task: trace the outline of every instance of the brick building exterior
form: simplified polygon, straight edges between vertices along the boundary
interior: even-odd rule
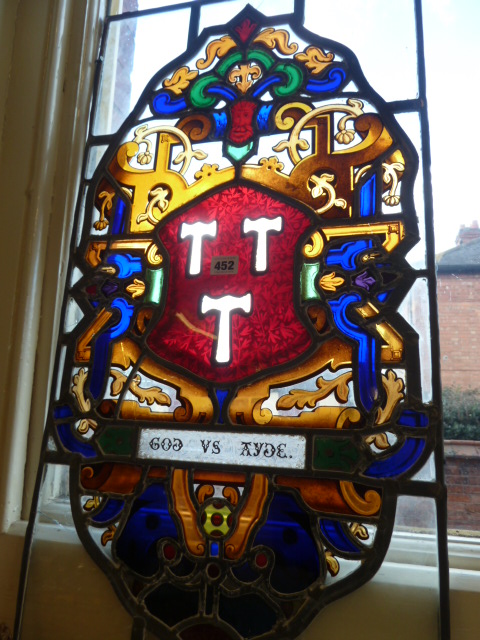
[[[441,365],[442,388],[476,389],[480,392],[480,230],[476,221],[470,227],[462,226],[456,240],[457,246],[437,257],[438,271],[437,291],[440,329]],[[480,434],[477,441],[445,441],[445,468],[448,491],[448,528],[454,532],[480,532]]]
[[[462,228],[457,239],[459,245],[438,257],[438,285],[437,289],[439,316],[442,377],[442,387],[480,388],[480,230],[476,224],[469,228]]]

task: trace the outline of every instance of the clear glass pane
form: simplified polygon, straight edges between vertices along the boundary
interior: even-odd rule
[[[226,23],[236,15],[248,4],[266,15],[279,15],[293,12],[294,8],[294,0],[250,0],[250,2],[243,0],[228,0],[227,2],[219,4],[206,5],[202,7],[200,18],[200,31],[209,26],[216,24]]]
[[[101,135],[115,132],[135,105],[149,80],[158,71],[169,61],[176,57],[186,49],[190,9],[185,9],[154,15],[128,19],[111,23],[109,28],[101,83],[98,96],[94,130],[94,134]]]
[[[395,2],[386,2],[382,0],[370,0],[363,2],[353,2],[349,0],[338,0],[334,3],[321,3],[316,0],[306,0],[305,26],[310,30],[320,35],[345,44],[354,51],[357,56],[367,79],[378,93],[386,100],[395,100],[416,97],[418,92],[416,69],[415,24],[412,0],[399,0]]]

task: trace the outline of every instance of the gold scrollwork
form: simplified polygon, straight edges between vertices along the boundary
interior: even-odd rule
[[[91,419],[82,419],[78,425],[76,429],[78,433],[82,435],[86,435],[89,431],[90,429],[94,431],[98,428],[98,425],[96,421]]]
[[[235,174],[235,168],[231,166],[220,170],[210,165],[204,165],[192,184],[188,183],[185,175],[193,159],[202,160],[208,156],[203,150],[192,150],[192,140],[203,136],[204,119],[197,117],[184,119],[181,124],[186,129],[165,125],[149,126],[145,124],[136,129],[134,139],[120,145],[109,167],[110,174],[121,187],[128,187],[132,192],[132,198],[128,229],[129,233],[151,233],[158,221],[212,189],[231,181]],[[130,164],[135,157],[139,163],[149,163],[149,167],[141,168]],[[184,149],[172,159],[172,153],[179,143]],[[164,191],[152,192],[158,188],[168,190],[168,194]],[[178,169],[172,168],[176,165],[180,165]],[[156,154],[155,162],[151,161]],[[152,248],[152,259],[155,257]]]
[[[276,49],[283,54],[292,54],[296,52],[298,48],[297,43],[289,43],[290,34],[285,30],[281,29],[277,30],[273,28],[267,28],[260,33],[254,40],[254,42],[259,42],[264,44],[271,49]],[[297,57],[301,54],[297,54]]]
[[[158,246],[150,240],[117,240],[112,243],[112,249],[125,250],[142,250],[145,254],[150,265],[158,266],[163,262],[163,258],[159,251]]]
[[[387,371],[387,375],[382,375],[382,384],[386,393],[386,398],[384,407],[378,409],[375,423],[378,425],[383,425],[390,419],[397,404],[405,398],[404,389],[405,387],[404,382],[401,378],[397,377],[396,373],[391,369]]]
[[[234,67],[229,74],[228,78],[229,82],[235,85],[239,90],[241,92],[245,94],[249,88],[253,85],[254,81],[261,77],[261,70],[259,66],[251,63],[247,64],[244,64]]]
[[[110,543],[113,539],[117,530],[117,529],[116,525],[112,524],[108,526],[107,530],[105,530],[101,537],[101,542],[102,546],[106,546],[109,541]]]
[[[280,172],[284,169],[284,163],[280,162],[277,156],[272,156],[268,158],[264,157],[259,160],[259,165],[266,169],[267,171],[271,171]]]
[[[349,528],[353,536],[359,539],[360,540],[368,540],[369,538],[369,534],[367,529],[364,525],[355,522],[355,523],[350,524]]]
[[[222,492],[222,493],[225,498],[234,506],[238,505],[239,498],[239,494],[238,490],[234,487],[230,486],[225,486]]]
[[[288,410],[293,408],[304,409],[305,407],[314,408],[318,402],[334,392],[336,400],[343,403],[347,402],[349,393],[348,383],[352,380],[352,372],[347,372],[332,380],[326,380],[321,377],[317,378],[316,383],[318,391],[308,391],[296,389],[290,390],[288,394],[279,398],[276,404],[277,408],[283,410]]]
[[[322,173],[319,177],[314,174],[310,176],[309,181],[313,183],[314,187],[311,187],[307,184],[313,199],[315,199],[325,195],[327,196],[327,202],[322,206],[314,210],[319,216],[336,206],[344,209],[348,206],[346,200],[342,198],[337,198],[335,188],[330,183],[334,182],[335,176],[329,173]]]
[[[147,219],[154,227],[164,216],[164,214],[168,208],[169,204],[169,190],[160,186],[151,190],[149,196],[149,200],[145,212],[138,215],[136,220],[138,224]]]
[[[320,232],[314,232],[309,239],[309,240],[304,246],[302,250],[303,255],[308,258],[313,258],[318,257],[322,253],[324,246],[324,242]]]
[[[320,279],[319,282],[321,288],[326,291],[332,291],[332,292],[336,291],[339,287],[343,285],[345,281],[342,277],[336,276],[335,272],[331,272],[323,275]]]
[[[286,372],[274,374],[244,387],[240,388],[229,406],[229,415],[232,422],[241,424],[296,427],[296,426],[318,428],[336,428],[339,418],[346,408],[336,406],[318,407],[312,411],[303,412],[297,416],[276,416],[267,408],[262,407],[263,403],[269,398],[271,389],[301,382],[307,377],[319,374],[327,369],[334,371],[342,367],[351,365],[351,347],[337,338],[333,338],[325,343],[304,363]],[[358,417],[350,416],[350,422],[356,422],[362,418],[357,410]]]
[[[199,504],[203,504],[207,499],[213,496],[215,492],[214,487],[210,484],[203,484],[198,488],[197,493],[197,497]]]
[[[268,496],[268,480],[266,476],[262,474],[255,474],[252,479],[251,486],[246,491],[248,492],[236,520],[236,524],[232,534],[225,544],[225,555],[232,560],[237,560],[243,555],[250,535],[263,513],[264,506]]]
[[[189,551],[195,556],[200,556],[204,555],[206,546],[205,540],[198,527],[196,509],[190,496],[188,482],[188,471],[183,469],[174,469],[172,473],[171,482],[171,488],[173,500],[173,508],[179,519],[183,530],[186,545]]]
[[[103,191],[99,194],[98,198],[102,200],[100,216],[99,220],[93,223],[93,225],[96,230],[103,230],[108,226],[109,222],[106,216],[106,210],[109,211],[112,209],[112,205],[113,199],[115,195],[113,192]]]
[[[400,162],[395,162],[391,163],[383,163],[382,166],[384,170],[383,179],[384,183],[391,186],[389,192],[383,196],[383,200],[387,206],[397,206],[400,202],[400,197],[397,193],[399,182],[399,177],[397,172],[403,172],[405,169],[405,165]]]
[[[306,67],[310,70],[313,75],[318,74],[331,64],[334,59],[334,55],[332,52],[326,53],[322,50],[313,46],[309,46],[304,53],[297,53],[294,58],[301,62],[304,62]]]
[[[381,450],[385,450],[389,448],[390,444],[387,434],[382,432],[369,436],[365,438],[365,444],[369,445],[373,444],[377,449]]]
[[[194,70],[190,70],[188,67],[184,66],[176,70],[172,76],[168,78],[163,81],[163,87],[168,89],[177,95],[181,95],[184,89],[188,88],[190,82],[198,76],[198,71]]]
[[[139,372],[160,383],[164,383],[177,390],[177,397],[181,405],[173,411],[153,412],[147,407],[140,407],[139,402],[123,400],[120,410],[120,417],[124,419],[140,419],[160,421],[191,422],[195,423],[208,422],[213,418],[214,408],[211,400],[205,387],[170,369],[161,365],[146,357],[141,361]],[[125,370],[136,363],[141,355],[141,349],[136,343],[129,339],[124,339],[114,344],[111,363]]]
[[[403,351],[404,347],[403,340],[399,333],[392,327],[390,323],[385,321],[375,324],[376,331],[387,344],[381,346],[381,362],[400,362],[403,357]],[[364,318],[368,319],[376,316],[379,312],[378,308],[370,302],[357,308],[357,312]]]
[[[350,407],[351,408],[344,409],[339,415],[336,422],[335,427],[337,429],[343,429],[344,427],[348,427],[352,424],[359,423],[361,419],[361,415],[358,409]]]
[[[340,238],[352,236],[385,235],[385,239],[382,245],[388,253],[398,246],[405,239],[405,228],[403,222],[397,221],[386,223],[360,224],[353,227],[347,226],[342,226],[326,228],[322,228],[322,231],[328,241],[334,238]],[[322,252],[324,245],[323,239],[319,231],[315,231],[312,235],[303,250],[303,254],[309,258],[318,257]]]
[[[378,513],[381,507],[382,502],[381,495],[376,491],[372,489],[368,489],[365,493],[363,499],[357,492],[353,483],[345,481],[340,481],[340,490],[345,501],[352,510],[359,515],[372,516]]]
[[[91,410],[91,403],[89,399],[85,397],[84,393],[84,389],[88,374],[88,369],[81,368],[78,372],[73,378],[72,392],[75,397],[81,412],[85,413]]]
[[[149,128],[148,124],[143,124],[135,130],[135,136],[132,142],[137,144],[139,149],[141,144],[145,144],[147,149],[143,152],[137,152],[137,159],[140,164],[146,164],[152,160],[152,144],[148,137],[157,133],[165,133],[175,135],[184,147],[184,151],[179,153],[173,161],[175,165],[182,163],[179,173],[184,175],[188,169],[193,158],[200,160],[204,159],[208,156],[203,150],[193,150],[190,139],[182,130],[172,126],[164,124],[155,126]]]
[[[334,577],[339,573],[340,569],[340,565],[338,561],[335,557],[330,550],[326,550],[325,555],[326,565],[327,563],[327,569],[331,576]]]
[[[85,255],[85,259],[88,264],[94,268],[99,266],[102,262],[101,252],[105,250],[107,246],[107,242],[103,241],[99,242],[92,242],[88,245],[87,250]]]
[[[355,99],[348,99],[346,104],[336,104],[326,105],[312,109],[301,103],[296,103],[286,104],[278,110],[275,119],[276,126],[281,130],[287,130],[293,128],[288,139],[279,142],[272,150],[279,152],[287,149],[291,160],[296,166],[301,160],[298,149],[305,150],[309,149],[309,145],[307,141],[299,137],[302,130],[312,119],[322,115],[338,112],[347,114],[338,122],[338,135],[337,141],[344,140],[340,135],[347,133],[346,126],[347,121],[357,118],[363,114],[363,102]],[[284,113],[293,107],[299,107],[304,111],[310,109],[305,115],[301,117],[295,125],[292,117],[283,118]],[[354,137],[356,132],[352,132]],[[349,141],[353,140],[352,136]]]
[[[146,288],[144,282],[140,280],[135,278],[133,283],[127,286],[126,290],[133,298],[137,298],[141,297],[144,293]]]
[[[102,308],[94,320],[82,335],[78,338],[75,353],[75,358],[77,362],[86,362],[90,361],[91,349],[90,343],[94,336],[105,326],[112,316],[112,313],[104,308]]]
[[[216,56],[220,59],[226,55],[226,53],[237,46],[234,40],[229,36],[224,36],[219,39],[213,41],[208,44],[206,50],[206,55],[205,59],[198,59],[196,62],[197,69],[204,70],[211,66]]]
[[[94,496],[94,497],[87,500],[83,506],[83,510],[87,511],[88,512],[92,511],[98,508],[99,507],[101,502],[99,497],[98,496]]]
[[[160,387],[152,387],[145,389],[140,386],[141,379],[139,375],[136,375],[130,383],[129,390],[138,398],[140,403],[146,403],[151,406],[155,403],[161,406],[171,406],[171,400],[169,396],[163,392]],[[111,369],[110,374],[113,379],[111,386],[111,392],[114,397],[120,394],[127,380],[126,376],[120,372],[114,369]]]

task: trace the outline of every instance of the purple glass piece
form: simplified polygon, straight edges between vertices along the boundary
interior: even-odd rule
[[[376,282],[375,278],[371,276],[370,271],[365,271],[355,277],[354,282],[356,286],[363,288],[369,291],[373,286]]]
[[[107,280],[103,286],[102,287],[102,293],[107,297],[111,296],[114,293],[118,290],[118,285],[115,283],[111,281]]]

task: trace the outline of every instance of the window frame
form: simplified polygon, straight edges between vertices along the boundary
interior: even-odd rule
[[[10,284],[13,295],[9,299],[0,337],[8,357],[2,382],[5,390],[2,396],[0,438],[3,462],[0,478],[0,559],[11,556],[1,581],[0,594],[9,592],[5,608],[0,607],[0,622],[13,623],[11,590],[18,579],[21,551],[21,539],[24,535],[41,446],[41,427],[44,423],[51,378],[60,307],[68,261],[69,241],[73,216],[64,215],[75,208],[90,106],[90,93],[95,71],[101,22],[105,12],[105,0],[50,0],[42,4],[32,0],[17,0],[14,10],[10,9],[1,31],[12,29],[6,45],[10,53],[8,70],[0,69],[0,77],[6,97],[2,134],[1,174],[8,176],[9,162],[20,168],[14,184],[6,192],[4,211],[17,211],[21,229],[12,244],[8,234],[2,234],[2,259],[16,255],[18,268]],[[417,590],[433,588],[430,567],[434,561],[417,537],[415,549],[398,547],[374,580],[383,586],[397,582],[410,585],[410,597],[414,598]],[[480,591],[480,540],[453,538],[451,551],[452,603],[464,617],[464,605]],[[24,110],[18,108],[23,96],[23,88],[34,83],[38,77],[36,99],[27,122]],[[473,639],[480,622],[478,607],[469,607],[469,628],[472,635],[460,636]],[[41,524],[41,537],[55,544],[66,544],[57,539],[54,526]],[[366,598],[352,593],[346,606],[351,616]],[[36,35],[21,60],[16,56],[35,31]],[[23,129],[27,147],[15,144],[16,132]],[[304,635],[306,640],[319,628],[318,618]],[[453,620],[452,630],[467,623],[458,614]],[[80,552],[80,543],[70,542],[73,556]],[[18,193],[25,194],[19,207]],[[5,1],[1,7],[5,15],[7,10]],[[30,126],[35,135],[27,135]],[[344,605],[345,598],[334,606]]]

